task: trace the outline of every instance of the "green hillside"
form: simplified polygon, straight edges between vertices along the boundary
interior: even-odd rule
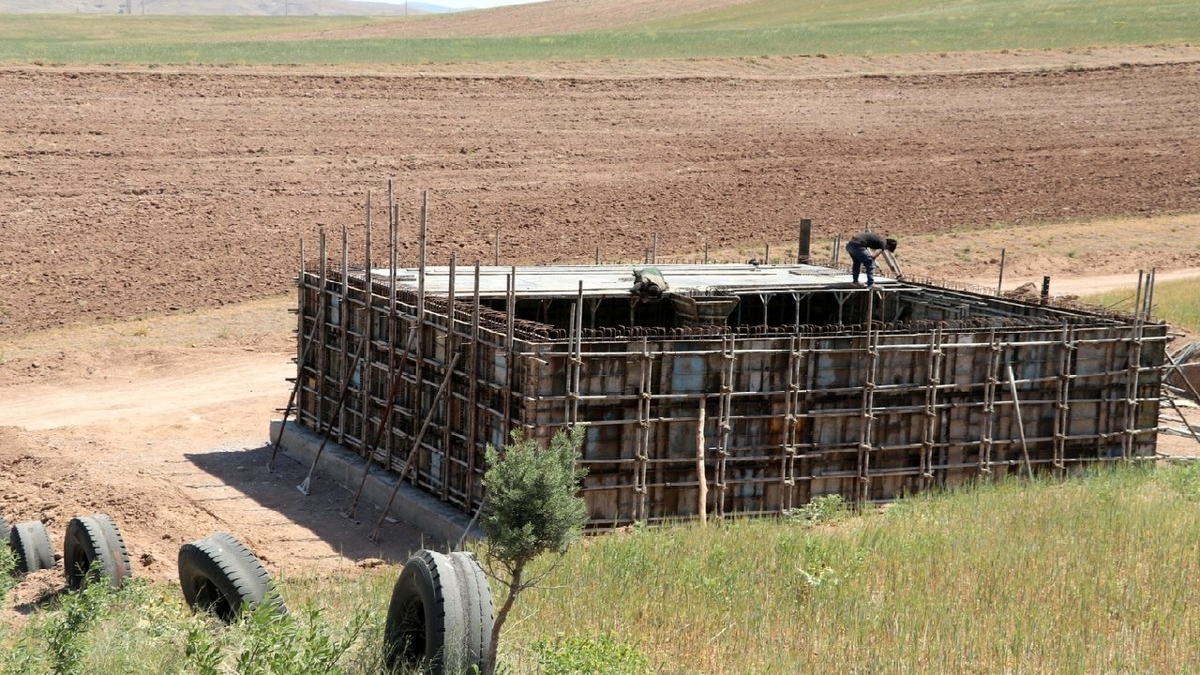
[[[0,25],[0,63],[114,63],[377,64],[559,60],[690,58],[815,54],[867,54],[1055,48],[1112,45],[1179,44],[1200,41],[1200,2],[1177,0],[853,0],[833,3],[761,0],[718,10],[659,18],[647,23],[598,31],[515,37],[289,39],[336,30],[343,36],[365,28],[375,37],[407,19],[328,17],[195,17],[84,15],[8,15]],[[425,17],[408,21],[452,21],[454,17]],[[548,2],[543,11],[554,12],[555,3]]]

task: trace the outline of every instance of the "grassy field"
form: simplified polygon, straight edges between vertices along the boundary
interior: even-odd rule
[[[387,24],[391,22],[453,20],[442,16],[403,18],[191,17],[97,15],[8,15],[0,25],[0,63],[230,64],[379,64],[561,60],[692,58],[816,54],[868,54],[1053,48],[1110,45],[1178,44],[1200,40],[1200,3],[1171,0],[999,0],[937,2],[930,0],[857,0],[834,3],[797,3],[784,0],[761,0],[721,10],[661,18],[647,23],[614,27],[610,30],[525,37],[389,39],[287,39],[282,36]]]
[[[1003,483],[903,501],[884,511],[850,515],[834,500],[819,501],[787,520],[759,520],[632,530],[596,538],[574,548],[541,589],[522,599],[502,648],[507,673],[743,673],[832,672],[877,674],[1044,673],[1195,673],[1200,629],[1200,594],[1193,581],[1200,569],[1195,543],[1200,540],[1200,465],[1185,466],[1128,466],[1065,482]],[[381,628],[396,571],[352,571],[334,579],[284,579],[284,595],[294,612],[284,622],[260,615],[231,628],[188,613],[175,587],[139,585],[121,595],[60,596],[20,628],[0,628],[0,672],[275,672],[378,673]]]
[[[1153,294],[1153,316],[1193,332],[1200,332],[1200,294],[1196,293],[1196,280],[1184,280],[1171,282],[1155,283]],[[1081,297],[1084,302],[1132,314],[1135,310],[1135,288]]]

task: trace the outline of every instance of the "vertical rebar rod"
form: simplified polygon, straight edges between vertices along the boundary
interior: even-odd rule
[[[858,477],[857,504],[860,509],[868,503],[870,496],[871,453],[874,437],[874,394],[878,355],[878,332],[873,325],[875,289],[868,289],[866,296],[867,303],[866,312],[866,333],[865,337],[867,360],[861,408],[861,420],[858,465]]]
[[[989,346],[988,362],[984,384],[983,426],[980,442],[980,450],[978,462],[981,475],[992,475],[992,453],[994,445],[994,437],[998,378],[1002,350],[997,339],[996,331],[993,327],[989,332],[988,342]]]
[[[512,266],[506,280],[506,331],[504,348],[507,349],[505,363],[505,384],[503,394],[503,417],[501,424],[503,431],[504,442],[507,443],[512,430],[512,406],[513,388],[516,383],[515,366],[514,362],[516,353],[515,342],[516,298],[516,267]]]
[[[1126,393],[1125,428],[1122,443],[1122,458],[1127,461],[1133,457],[1137,418],[1139,379],[1143,339],[1144,324],[1148,318],[1144,310],[1146,299],[1150,294],[1152,276],[1146,276],[1143,281],[1143,273],[1139,272],[1138,292],[1134,303],[1141,309],[1135,313],[1129,350]]]
[[[922,431],[921,474],[922,485],[925,490],[933,486],[933,453],[936,439],[937,421],[937,394],[941,379],[941,368],[943,352],[941,347],[942,329],[940,327],[934,329],[930,336],[930,340],[926,355],[925,401],[924,410],[924,422]]]
[[[451,479],[452,437],[451,431],[456,425],[457,418],[454,413],[457,397],[452,394],[444,398],[445,413],[442,434],[442,453],[441,500],[444,502],[448,500]],[[450,258],[447,297],[447,312],[444,362],[449,362],[451,354],[459,354],[455,327],[456,319],[455,284],[457,264],[456,254],[452,253]],[[454,377],[452,371],[448,375]]]
[[[732,335],[724,335],[722,339],[722,376],[718,426],[720,434],[716,469],[715,486],[718,492],[715,512],[718,518],[724,518],[728,486],[726,477],[727,459],[730,453],[732,430],[731,422],[732,412],[732,390],[735,382],[736,338]]]
[[[426,304],[428,221],[428,203],[429,191],[425,190],[422,195],[422,202],[418,240],[418,292],[415,322],[416,338],[414,354],[415,360],[415,372],[411,426],[413,436],[417,435],[421,417],[425,415],[424,376],[427,313]]]
[[[652,434],[651,415],[653,380],[652,374],[653,362],[648,346],[648,337],[642,336],[642,371],[641,398],[639,403],[640,417],[639,422],[641,433],[638,437],[637,462],[635,469],[637,473],[640,497],[638,510],[643,520],[648,519],[648,495],[649,489],[647,477],[647,473],[649,466],[649,438]]]
[[[360,399],[358,409],[360,420],[359,442],[364,444],[362,451],[366,451],[365,444],[367,439],[371,405],[372,387],[375,369],[372,365],[375,361],[374,341],[377,309],[374,298],[373,251],[372,247],[373,223],[373,192],[368,189],[366,203],[365,244],[365,256],[366,260],[364,282],[365,290],[364,297],[362,339],[366,341],[367,345],[363,360],[362,374],[359,385]]]
[[[787,390],[785,394],[784,445],[782,449],[781,474],[781,508],[785,513],[793,508],[794,488],[795,484],[794,469],[797,442],[798,406],[799,389],[798,380],[801,353],[799,351],[799,334],[793,333],[789,338],[787,373]]]
[[[305,280],[306,266],[306,255],[304,238],[299,240],[299,263],[297,279],[298,291],[297,334],[299,338],[304,340],[304,344],[299,348],[296,375],[296,383],[297,387],[295,401],[296,411],[302,410],[304,400],[302,383],[305,358],[308,353],[312,340],[316,334],[315,314],[320,311],[321,304],[317,303],[317,309],[314,313],[313,333],[309,336],[305,318],[307,281]]]
[[[567,394],[563,397],[564,411],[564,419],[568,425],[572,423],[571,418],[572,402],[576,397],[573,388],[573,378],[572,374],[575,366],[575,345],[576,319],[575,302],[570,306],[567,347],[567,352],[565,356],[564,381],[564,389]]]
[[[342,226],[341,291],[339,318],[339,329],[341,333],[342,365],[344,369],[349,357],[349,347],[351,327],[351,306],[349,294],[349,227]],[[336,409],[338,441],[339,444],[344,444],[346,433],[346,406],[339,403]]]
[[[471,322],[469,348],[467,354],[470,363],[465,369],[469,377],[468,392],[467,429],[467,481],[465,490],[468,507],[473,508],[473,494],[476,466],[481,465],[478,435],[478,393],[481,374],[479,365],[480,355],[479,343],[481,303],[480,298],[481,266],[477,260],[474,270],[473,308]]]
[[[396,347],[399,318],[397,311],[397,301],[399,230],[399,217],[394,195],[393,181],[389,179],[388,184],[389,257],[388,316],[388,370],[389,380],[395,387],[397,380],[397,367],[395,351]],[[394,441],[392,424],[382,423],[384,431],[385,456],[383,463],[385,467],[391,464]],[[390,419],[391,408],[394,404],[394,394],[388,402],[389,409],[381,413],[385,419]],[[371,459],[368,459],[367,465],[369,469]],[[378,431],[376,441],[378,444]]]
[[[1064,322],[1062,333],[1062,349],[1059,364],[1058,381],[1056,391],[1056,411],[1054,429],[1054,453],[1052,466],[1056,476],[1061,477],[1065,466],[1065,452],[1066,438],[1070,431],[1070,383],[1074,370],[1074,329]]]
[[[582,285],[581,281],[580,287],[576,321],[577,329],[575,351],[576,364],[574,378],[575,399],[572,408],[571,421],[573,425],[579,423],[579,399],[582,394],[582,387],[581,378],[583,369],[582,350],[583,319],[584,303]]]
[[[316,398],[314,409],[316,416],[315,427],[319,429],[324,420],[325,404],[324,392],[329,361],[328,326],[330,317],[327,310],[321,320],[319,335],[319,348],[317,363],[317,375],[314,394]],[[326,287],[328,279],[327,239],[325,229],[323,226],[320,230],[319,245],[320,264],[319,268],[320,288],[317,296],[320,303],[327,304],[332,308],[332,298]]]

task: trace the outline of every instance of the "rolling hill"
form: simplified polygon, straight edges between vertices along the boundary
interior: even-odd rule
[[[0,0],[0,14],[46,13],[51,14],[112,14],[202,16],[224,15],[253,16],[315,16],[396,16],[417,15],[452,11],[431,3],[412,2],[407,5],[353,0],[266,0]]]

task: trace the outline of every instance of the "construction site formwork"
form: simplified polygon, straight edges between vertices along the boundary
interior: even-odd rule
[[[513,429],[545,442],[559,428],[585,426],[581,465],[588,470],[583,487],[592,527],[731,514],[786,513],[821,495],[840,495],[858,505],[1009,474],[1069,474],[1092,464],[1154,457],[1167,327],[1142,315],[1122,316],[1023,302],[938,286],[881,279],[874,289],[853,288],[845,271],[809,265],[671,265],[654,268],[667,287],[661,295],[638,295],[634,265],[351,269],[344,264],[303,270],[299,276],[297,420],[466,513],[482,503],[485,446],[506,444]]]

